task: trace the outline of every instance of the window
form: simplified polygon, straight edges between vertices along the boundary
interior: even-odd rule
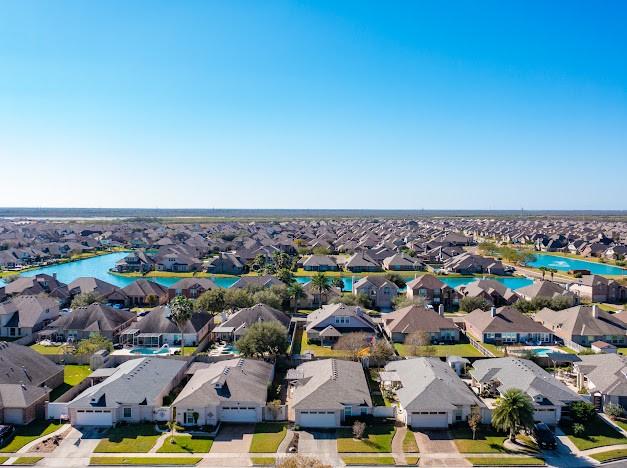
[[[352,416],[352,408],[351,406],[347,406],[345,407],[344,408],[344,412],[345,416]]]
[[[126,418],[131,418],[132,416],[132,408],[128,407],[124,407],[123,410],[123,417]]]

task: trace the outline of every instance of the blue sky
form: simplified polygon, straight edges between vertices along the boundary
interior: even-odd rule
[[[0,206],[265,208],[550,209],[626,209],[627,143],[627,7],[624,2],[520,2],[214,1],[110,1],[90,2],[6,0],[0,6]]]

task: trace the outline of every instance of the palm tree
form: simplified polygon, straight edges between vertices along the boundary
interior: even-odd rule
[[[322,295],[327,292],[331,290],[332,286],[330,281],[328,277],[322,272],[318,272],[312,279],[312,287],[319,292],[319,296],[320,306],[322,303]]]
[[[492,416],[492,424],[495,428],[500,430],[509,431],[509,437],[512,442],[515,442],[517,433],[520,428],[531,428],[534,422],[533,412],[534,414],[533,403],[530,397],[519,389],[513,388],[506,391],[502,396],[498,398]]]
[[[170,317],[176,324],[181,334],[181,355],[184,355],[184,341],[183,328],[191,318],[193,313],[193,302],[185,297],[183,296],[177,296],[169,303]]]
[[[295,282],[289,286],[287,290],[289,296],[294,302],[294,313],[296,313],[298,308],[298,303],[300,299],[306,297],[305,291],[300,283]]]
[[[548,269],[547,267],[543,266],[541,267],[539,267],[539,269],[542,273],[542,277],[543,281],[545,279],[545,275]]]
[[[550,271],[551,279],[552,281],[554,277],[554,273],[558,272],[557,271],[556,269],[552,268],[551,269],[550,267],[549,271]]]

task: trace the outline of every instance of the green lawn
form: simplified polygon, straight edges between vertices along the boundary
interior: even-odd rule
[[[353,438],[352,430],[343,428],[338,431],[337,446],[338,453],[360,453],[377,452],[386,453],[391,452],[391,443],[396,431],[395,426],[388,424],[377,424],[375,425],[368,425],[363,439],[359,440]]]
[[[74,386],[77,385],[92,373],[88,365],[64,365],[64,383],[53,390],[50,395],[51,402],[57,399]]]
[[[251,453],[269,453],[276,452],[280,444],[287,434],[287,425],[284,423],[257,423],[255,426],[255,430],[249,451]]]
[[[516,456],[510,457],[470,457],[466,459],[474,466],[495,466],[499,467],[506,466],[544,466],[545,464],[544,460],[536,457]]]
[[[0,450],[0,452],[9,453],[16,452],[27,444],[41,437],[49,434],[55,431],[62,426],[59,424],[51,423],[47,421],[38,420],[26,426],[16,426],[15,435],[11,441]]]
[[[369,368],[365,373],[371,396],[372,402],[374,406],[391,406],[391,402],[386,399],[382,393],[380,389],[378,381],[377,381],[379,373],[379,369],[373,368]]]
[[[173,465],[182,466],[193,466],[199,463],[203,459],[198,457],[187,457],[183,458],[167,457],[90,457],[90,465],[109,465],[118,466],[131,465],[154,466],[169,466]]]
[[[464,453],[505,453],[508,451],[503,447],[503,443],[507,435],[496,431],[492,428],[488,426],[481,427],[477,431],[475,440],[473,440],[472,431],[467,427],[460,426],[450,429],[459,452]]]
[[[213,441],[211,438],[198,436],[171,436],[166,439],[164,443],[157,451],[159,453],[207,453],[210,451]]]
[[[598,447],[627,443],[627,438],[623,437],[620,433],[600,419],[600,417],[596,417],[595,419],[584,424],[585,432],[583,436],[575,436],[572,431],[572,426],[565,424],[560,427],[564,432],[575,445],[581,450],[585,450]]]
[[[276,461],[276,457],[251,457],[251,462],[255,465],[271,466],[275,465]]]
[[[617,460],[627,458],[627,449],[619,449],[615,450],[611,450],[590,455],[591,457],[600,462],[604,462],[612,460]]]
[[[183,348],[185,357],[186,356],[191,356],[197,349],[197,347],[195,346],[187,346]]]
[[[6,462],[9,458],[10,457],[0,457],[0,465]]]
[[[308,343],[307,334],[308,333],[304,332],[302,334],[299,353],[293,352],[293,354],[303,354],[307,351],[311,351],[315,355],[321,357],[330,357],[345,356],[347,353],[344,351],[339,350],[335,350],[330,347],[324,347],[314,343]],[[296,349],[297,345],[292,348]]]
[[[403,452],[408,453],[418,453],[419,451],[414,432],[408,429],[403,440]]]
[[[19,457],[11,464],[14,465],[23,465],[30,466],[34,465],[44,458],[42,457]]]
[[[619,420],[613,420],[614,424],[618,425],[620,428],[626,431],[627,431],[627,421]]]
[[[435,345],[431,346],[435,349],[435,356],[442,357],[452,356],[471,357],[482,357],[481,353],[469,343],[464,344],[442,345]],[[395,348],[401,356],[411,356],[412,346],[398,343],[394,343]]]
[[[417,465],[419,461],[420,457],[418,456],[407,456],[405,457],[407,465]]]
[[[153,424],[134,424],[112,428],[102,439],[94,451],[96,453],[147,453],[155,444],[160,434],[156,432]]]
[[[37,344],[34,344],[29,347],[38,353],[43,354],[54,355],[63,354],[63,346],[45,346]]]
[[[342,459],[346,465],[366,465],[370,466],[375,465],[395,465],[395,461],[393,457],[379,457],[357,456],[343,456]]]

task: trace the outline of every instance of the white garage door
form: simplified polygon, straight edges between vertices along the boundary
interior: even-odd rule
[[[539,422],[543,422],[547,424],[553,425],[557,424],[556,418],[557,418],[555,409],[536,409],[534,413],[534,421]]]
[[[448,427],[448,414],[445,412],[413,412],[411,418],[412,426],[418,428],[444,428]]]
[[[222,421],[227,422],[257,422],[257,412],[255,407],[223,407],[221,410],[220,417]]]
[[[98,426],[109,426],[113,425],[112,415],[111,411],[103,410],[78,410],[76,414],[76,421],[75,425],[82,426],[80,425],[91,426],[89,425]]]
[[[297,423],[301,426],[306,427],[329,428],[336,427],[336,415],[334,411],[300,411]]]

